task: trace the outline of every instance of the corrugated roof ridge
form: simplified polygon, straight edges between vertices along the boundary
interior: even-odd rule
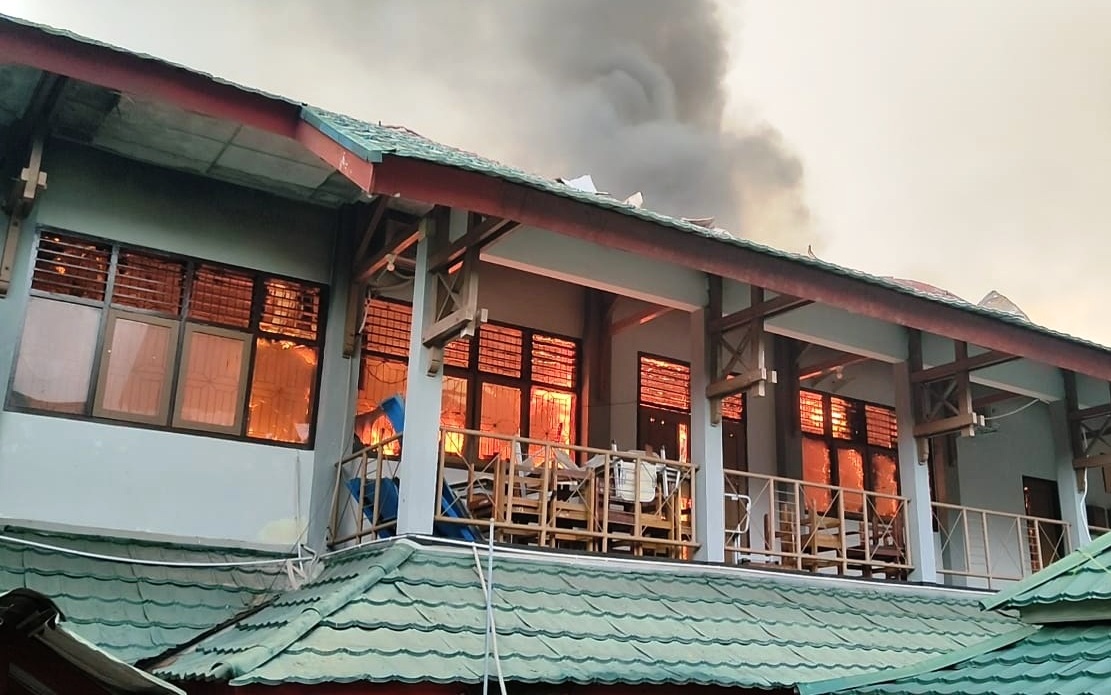
[[[1008,647],[1037,632],[1039,628],[1035,626],[1022,626],[1012,631],[993,637],[971,646],[951,651],[909,666],[870,672],[858,675],[797,684],[796,689],[799,695],[823,695],[853,688],[858,688],[920,675],[952,666],[989,652]]]
[[[1088,566],[1107,572],[1108,568],[1095,557],[1111,551],[1111,533],[1106,533],[1085,546],[1074,551],[1069,555],[1000,592],[981,601],[982,607],[986,610],[1017,608],[1035,603],[1055,603],[1059,598],[1039,596],[1038,590],[1050,582],[1067,574],[1074,573]],[[1111,572],[1106,579],[1111,585]]]
[[[305,608],[298,617],[277,629],[266,645],[258,645],[234,655],[221,664],[208,677],[218,679],[229,679],[233,686],[239,678],[260,667],[282,652],[317,626],[321,620],[347,604],[355,597],[367,591],[383,578],[400,567],[412,555],[417,547],[412,543],[401,541],[380,553],[378,562],[365,573]]]

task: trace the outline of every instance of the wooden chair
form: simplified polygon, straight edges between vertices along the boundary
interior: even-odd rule
[[[846,553],[850,562],[848,566],[861,572],[862,576],[869,577],[881,574],[886,578],[906,580],[910,569],[903,567],[888,567],[883,565],[908,565],[905,527],[901,513],[891,517],[877,516],[868,522],[867,528],[861,529],[862,543],[847,549]],[[869,540],[866,546],[863,541],[865,537]]]
[[[842,549],[843,543],[839,521],[825,514],[819,512],[815,503],[804,497],[803,509],[799,510],[796,504],[789,502],[780,502],[778,506],[776,539],[778,539],[785,564],[811,572],[826,567],[834,567],[842,564],[836,554]],[[834,558],[823,554],[834,550]]]

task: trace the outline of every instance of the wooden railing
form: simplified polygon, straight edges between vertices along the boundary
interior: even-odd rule
[[[1069,524],[1065,521],[933,502],[932,507],[937,538],[938,572],[950,582],[993,589],[1028,576],[1070,552]]]
[[[1094,539],[1107,533],[1111,530],[1107,528],[1103,527],[1089,525],[1088,528],[1090,537],[1094,540]]]
[[[696,465],[648,456],[641,452],[624,452],[583,447],[464,429],[443,427],[440,439],[438,485],[444,495],[436,510],[436,524],[469,528],[476,534],[487,534],[491,526],[497,542],[577,549],[592,552],[663,556],[688,560],[696,549],[693,506]]]
[[[329,529],[329,545],[334,546],[392,535],[395,529],[398,497],[397,456],[388,452],[395,452],[401,435],[396,435],[365,448],[337,462],[332,508]]]
[[[906,530],[907,499],[899,496],[814,483],[757,473],[725,471],[725,529],[726,561],[735,564],[767,565],[798,570],[905,579],[912,568]]]

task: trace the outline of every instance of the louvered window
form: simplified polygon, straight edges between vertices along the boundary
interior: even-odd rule
[[[479,346],[478,369],[483,372],[511,377],[521,377],[523,350],[523,337],[522,330],[494,325],[487,325],[482,327],[479,336]]]
[[[202,322],[245,329],[250,326],[254,288],[254,277],[248,272],[208,265],[198,265],[194,272],[188,314],[190,319]]]
[[[687,365],[644,355],[640,355],[640,380],[638,397],[640,404],[688,413],[690,409],[690,369]]]
[[[127,250],[119,253],[115,272],[112,303],[116,305],[176,316],[180,313],[186,274],[186,262]]]
[[[577,345],[572,341],[545,335],[534,335],[532,341],[532,373],[533,381],[552,386],[567,388],[573,388],[577,353]]]
[[[40,239],[33,274],[32,289],[51,294],[63,295],[96,301],[103,301],[106,292],[111,254],[111,247],[106,244],[53,234],[44,234]]]
[[[320,287],[285,280],[267,279],[264,283],[264,300],[260,325],[260,331],[310,340],[315,340],[318,336],[318,320],[320,312]]]
[[[45,230],[40,235],[24,329],[8,404],[29,410],[57,412],[195,431],[206,431],[298,444],[310,441],[322,326],[322,288],[315,285]]]
[[[411,306],[397,302],[378,299],[372,299],[367,302],[364,330],[365,340],[364,349],[372,353],[404,357],[408,356],[412,317]]]

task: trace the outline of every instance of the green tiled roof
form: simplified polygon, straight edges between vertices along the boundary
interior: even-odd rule
[[[989,609],[1000,607],[1018,608],[1098,600],[1111,600],[1111,533],[1108,533],[1031,576],[984,601],[984,608]]]
[[[1106,623],[1025,628],[977,648],[968,649],[897,672],[885,674],[884,681],[876,683],[876,679],[842,679],[800,687],[801,695],[816,695],[833,692],[860,695],[959,695],[1023,695],[1031,693],[1054,693],[1058,695],[1111,692],[1111,624]]]
[[[1014,630],[1015,618],[981,611],[973,595],[960,592],[676,564],[641,563],[498,550],[494,566],[496,641],[505,678],[516,683],[707,684],[726,686],[774,687],[916,662]],[[234,684],[347,682],[474,683],[481,680],[485,662],[485,602],[472,549],[399,540],[345,551],[328,558],[318,578],[151,669],[159,676],[174,679],[228,679]]]
[[[152,658],[199,637],[285,587],[285,570],[281,563],[240,567],[202,566],[208,564],[278,559],[277,554],[207,546],[196,546],[47,531],[0,525],[0,592],[22,587],[32,589],[51,598],[64,615],[67,629],[119,659],[131,663]],[[88,557],[92,555],[133,559],[124,562]],[[75,553],[53,551],[42,546],[62,547]],[[144,561],[156,561],[165,565],[140,564]]]

